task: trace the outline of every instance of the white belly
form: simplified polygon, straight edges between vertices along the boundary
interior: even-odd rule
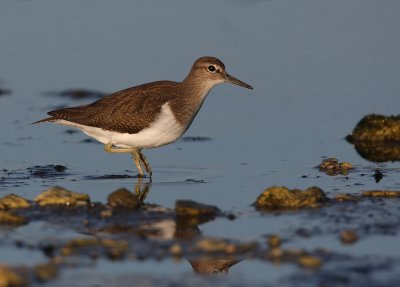
[[[135,134],[123,133],[119,133],[111,131],[107,131],[100,128],[92,127],[78,124],[64,120],[57,120],[53,123],[74,127],[82,130],[85,134],[94,138],[104,144],[111,143],[115,146],[123,148],[135,147],[142,148],[153,148],[168,144],[175,141],[183,134],[186,129],[186,127],[178,123],[168,103],[167,103],[162,106],[161,112],[157,119],[146,128]]]

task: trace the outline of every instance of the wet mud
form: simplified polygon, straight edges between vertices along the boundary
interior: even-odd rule
[[[8,96],[11,95],[11,90],[3,88],[0,87],[0,97],[4,96]]]
[[[183,137],[182,137],[181,141],[186,142],[202,142],[211,141],[212,139],[211,137],[201,136],[185,136]]]

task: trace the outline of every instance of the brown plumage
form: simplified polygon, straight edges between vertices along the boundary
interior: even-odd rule
[[[162,105],[176,97],[178,91],[180,90],[178,82],[166,81],[160,81],[149,83],[127,89],[114,93],[90,104],[75,107],[60,109],[48,112],[52,116],[36,123],[48,121],[65,120],[78,124],[101,128],[105,130],[134,134],[149,126],[150,123],[155,120],[161,109]]]

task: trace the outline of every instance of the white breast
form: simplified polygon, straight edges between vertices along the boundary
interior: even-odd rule
[[[135,147],[144,148],[153,148],[168,144],[178,139],[183,134],[186,129],[186,127],[180,124],[176,119],[168,103],[168,102],[162,106],[161,112],[155,121],[151,123],[148,127],[135,134],[123,133],[119,133],[111,131],[107,131],[100,128],[92,127],[78,124],[64,120],[58,120],[54,122],[58,124],[70,126],[81,129],[86,134],[105,144],[112,142],[115,146],[123,148]]]

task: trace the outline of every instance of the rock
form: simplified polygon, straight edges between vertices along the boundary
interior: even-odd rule
[[[192,216],[196,216],[215,217],[221,212],[219,208],[215,206],[198,203],[194,201],[186,200],[177,200],[175,204],[175,209],[176,215],[179,217]]]
[[[9,194],[0,199],[0,209],[10,209],[24,208],[28,208],[31,206],[29,202],[24,198],[14,194]]]
[[[57,277],[58,273],[58,269],[56,265],[49,263],[47,264],[39,264],[34,267],[34,272],[36,279],[42,282],[45,282]]]
[[[282,209],[310,208],[319,207],[323,203],[325,203],[329,200],[321,189],[317,187],[311,187],[303,191],[296,189],[290,190],[286,187],[274,186],[267,189],[259,196],[254,204],[257,209],[269,210]]]
[[[78,252],[80,248],[89,247],[95,247],[99,245],[99,241],[97,239],[93,238],[76,238],[78,239],[73,239],[68,242],[67,242],[65,246],[61,248],[61,250],[60,254],[63,256],[69,256]]]
[[[322,162],[318,167],[320,171],[332,176],[340,174],[343,175],[347,175],[349,172],[349,170],[353,169],[353,165],[347,162],[345,162],[339,163],[338,159],[334,158],[327,158],[322,161]]]
[[[61,205],[72,206],[87,205],[90,200],[87,194],[78,193],[70,191],[61,187],[56,186],[50,188],[46,191],[38,195],[35,200],[40,206],[53,205]]]
[[[387,116],[375,114],[370,114],[361,119],[354,129],[351,135],[347,136],[347,140],[352,143],[361,142],[359,141],[368,142],[400,142],[400,116]]]
[[[340,233],[340,238],[342,242],[342,243],[349,244],[356,243],[354,242],[358,241],[358,234],[353,230],[342,230]]]
[[[15,287],[24,286],[28,283],[13,270],[9,267],[5,265],[0,265],[0,287]]]
[[[320,268],[322,264],[322,260],[319,258],[314,256],[308,255],[302,255],[304,256],[300,256],[297,261],[298,265],[302,267],[312,269],[316,269]]]
[[[113,207],[119,207],[124,208],[135,209],[139,207],[141,203],[139,197],[134,194],[128,190],[124,188],[120,188],[109,195],[107,199],[109,205]]]
[[[0,224],[7,225],[17,225],[15,226],[27,224],[28,222],[27,218],[23,217],[24,216],[19,215],[6,211],[0,211]]]
[[[364,191],[362,194],[363,197],[385,197],[389,198],[400,197],[400,191],[396,191],[380,190],[373,190],[369,191]]]

